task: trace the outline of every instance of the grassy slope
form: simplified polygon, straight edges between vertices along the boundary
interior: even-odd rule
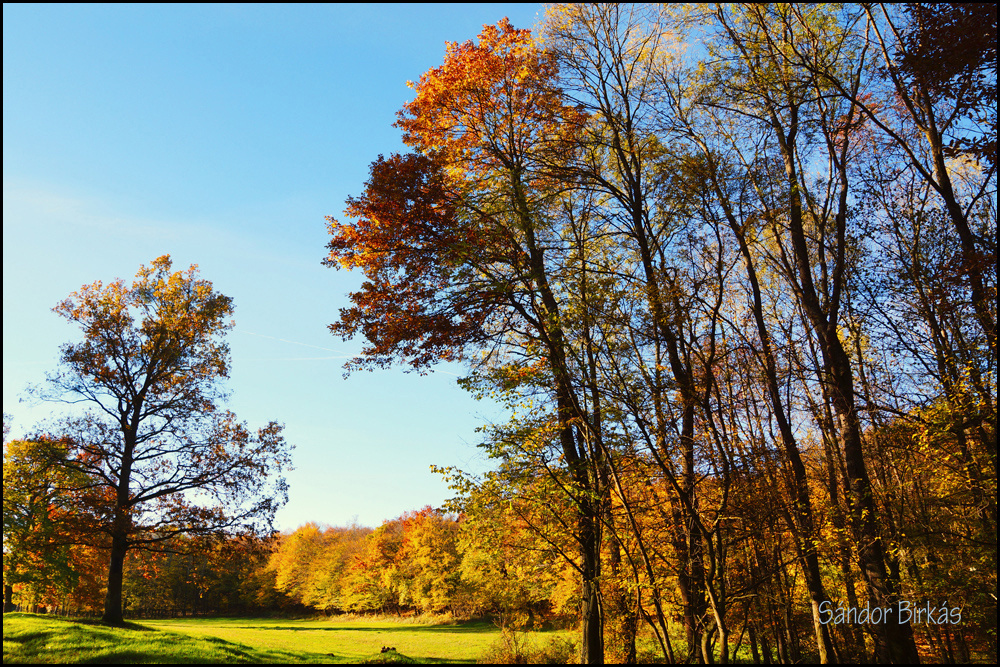
[[[299,650],[270,650],[234,643],[211,637],[195,637],[143,628],[137,625],[127,628],[111,628],[95,624],[74,622],[57,618],[16,613],[3,615],[3,663],[240,663],[330,662],[332,657]]]

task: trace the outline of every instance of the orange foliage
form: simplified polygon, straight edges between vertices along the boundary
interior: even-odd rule
[[[498,172],[530,170],[536,175],[544,174],[547,166],[572,147],[572,139],[586,117],[576,107],[565,105],[557,83],[558,67],[555,55],[538,48],[528,30],[517,30],[504,18],[495,26],[485,25],[478,42],[448,43],[443,65],[424,73],[417,84],[410,84],[417,92],[416,98],[404,106],[396,125],[404,130],[404,142],[425,154],[442,153],[449,167],[459,168],[474,180]]]
[[[516,299],[517,284],[528,274],[528,253],[522,240],[524,222],[510,221],[509,199],[521,201],[521,209],[558,186],[551,167],[565,156],[585,116],[574,107],[565,105],[556,82],[557,64],[553,55],[537,48],[527,30],[515,30],[505,18],[496,26],[485,26],[478,43],[448,44],[444,64],[425,73],[414,87],[418,95],[400,111],[397,123],[415,154],[380,157],[373,165],[363,196],[348,199],[347,215],[357,221],[351,226],[330,218],[330,254],[324,263],[337,268],[361,268],[367,279],[330,331],[346,340],[361,332],[371,344],[347,368],[382,367],[400,359],[420,370],[439,360],[460,360],[467,345],[485,341],[498,327],[511,326],[504,308]]]

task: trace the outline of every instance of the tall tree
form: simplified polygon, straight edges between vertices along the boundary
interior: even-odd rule
[[[383,363],[397,357],[421,368],[438,358],[460,358],[467,347],[485,347],[500,355],[512,353],[543,363],[551,377],[549,388],[559,425],[557,438],[578,491],[578,534],[582,572],[583,660],[587,662],[604,660],[599,596],[600,552],[599,484],[586,436],[597,432],[576,393],[567,354],[568,341],[557,288],[559,221],[564,220],[559,198],[564,185],[549,170],[573,147],[571,139],[584,120],[581,112],[564,101],[556,84],[557,64],[552,55],[538,48],[527,30],[517,30],[504,19],[497,26],[485,26],[478,43],[449,44],[443,65],[426,72],[415,86],[417,97],[402,109],[397,123],[415,154],[376,161],[364,197],[349,200],[348,214],[359,219],[353,227],[331,221],[330,265],[362,268],[369,279],[331,330],[347,337],[361,330],[372,344],[358,364]]]
[[[648,314],[640,312],[636,326],[651,332],[653,339],[635,358],[655,371],[643,374],[652,412],[653,457],[666,476],[674,482],[677,532],[673,547],[679,552],[678,586],[683,603],[689,653],[700,652],[706,606],[702,537],[697,528],[696,428],[699,403],[697,356],[691,353],[703,334],[690,310],[697,300],[688,284],[698,281],[685,274],[678,248],[670,242],[676,219],[659,204],[657,162],[665,150],[654,132],[655,104],[660,94],[655,68],[669,59],[673,44],[663,8],[632,5],[559,5],[550,10],[545,33],[562,65],[569,96],[593,118],[579,138],[585,148],[569,170],[573,179],[600,193],[606,200],[599,215],[609,220],[605,234],[615,236],[615,251],[599,253],[596,272],[621,275],[626,293],[643,297]],[[676,386],[678,402],[662,388],[666,380]],[[672,432],[675,422],[680,426],[674,454]],[[681,190],[669,193],[676,201],[689,195]],[[680,414],[676,420],[671,414],[675,401]],[[608,376],[605,386],[616,382]]]
[[[898,580],[887,566],[887,550],[880,531],[880,519],[863,450],[863,427],[858,410],[856,371],[839,332],[850,288],[847,278],[851,269],[849,200],[849,163],[855,156],[850,129],[856,125],[862,112],[857,104],[860,74],[836,16],[821,8],[800,11],[786,6],[770,7],[750,6],[720,8],[714,12],[721,38],[719,55],[733,63],[732,69],[724,69],[726,98],[717,105],[732,107],[737,99],[749,102],[734,112],[750,117],[763,141],[771,145],[773,163],[781,165],[759,183],[761,216],[778,247],[777,268],[821,347],[823,367],[820,379],[833,404],[845,462],[846,482],[861,569],[870,589],[873,604],[894,607],[899,594]],[[880,659],[919,662],[910,626],[905,623],[885,623],[880,628],[878,650]],[[827,79],[813,73],[819,70],[836,73],[852,93],[837,105]],[[827,173],[814,183],[803,166],[819,160],[826,163]],[[799,66],[796,58],[814,63],[812,68]]]
[[[275,511],[287,500],[286,483],[280,473],[290,463],[289,450],[281,434],[282,426],[273,422],[253,433],[230,412],[217,409],[224,395],[219,381],[229,375],[229,349],[222,338],[231,326],[232,299],[214,291],[210,282],[199,278],[196,267],[171,273],[171,259],[166,255],[141,268],[131,286],[119,279],[105,287],[99,280],[70,295],[53,310],[83,328],[83,341],[62,346],[60,369],[49,376],[48,399],[89,406],[83,417],[65,419],[62,430],[71,435],[71,445],[59,463],[83,481],[72,488],[93,509],[99,529],[109,537],[111,548],[103,622],[115,624],[123,623],[122,589],[124,561],[130,548],[151,548],[179,534],[269,528]]]
[[[952,226],[961,264],[959,270],[992,358],[996,359],[996,235],[976,226],[973,211],[988,193],[996,174],[996,11],[979,3],[963,7],[950,3],[937,9],[920,4],[907,5],[905,13],[884,4],[863,4],[861,10],[852,9],[850,38],[860,45],[853,70],[833,68],[807,50],[787,49],[783,55],[789,65],[809,72],[836,93],[845,97],[888,143],[898,149],[899,157],[939,200]],[[966,156],[981,161],[983,175],[971,192],[963,193],[956,185],[951,157]],[[803,12],[792,10],[796,23],[811,31]]]

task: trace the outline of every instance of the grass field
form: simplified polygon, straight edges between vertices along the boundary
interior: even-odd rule
[[[46,616],[15,613],[3,616],[3,663],[356,663],[387,656],[380,656],[381,646],[395,647],[399,655],[429,663],[475,662],[501,635],[491,623],[478,621],[450,624],[421,624],[390,619],[364,620],[182,619],[147,621],[124,628],[110,628],[92,623],[77,622]],[[565,632],[545,632],[534,637],[535,642],[563,638]]]
[[[347,662],[356,662],[379,652],[382,646],[395,647],[398,652],[422,662],[474,662],[498,636],[497,628],[488,622],[477,621],[445,625],[424,625],[390,620],[314,620],[206,619],[176,619],[144,622],[147,626],[162,630],[181,632],[194,637],[210,636],[271,651],[305,651]]]

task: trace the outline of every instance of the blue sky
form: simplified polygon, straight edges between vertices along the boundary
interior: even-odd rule
[[[40,383],[56,365],[59,345],[80,335],[50,309],[82,284],[132,277],[140,265],[169,252],[177,269],[198,263],[202,276],[236,301],[236,326],[229,338],[232,351],[231,408],[254,427],[274,418],[286,424],[286,438],[295,445],[290,504],[278,515],[279,528],[291,529],[309,520],[337,525],[356,519],[367,526],[448,497],[448,489],[428,464],[484,470],[476,427],[503,415],[493,406],[475,401],[454,384],[461,367],[447,366],[426,377],[395,370],[342,377],[342,364],[360,348],[360,342],[342,343],[326,330],[361,277],[323,267],[327,215],[340,216],[347,195],[359,194],[376,155],[402,150],[394,114],[413,94],[406,84],[443,60],[445,41],[464,41],[506,15],[516,27],[532,27],[541,19],[541,5],[69,6],[3,5],[3,410],[13,416],[13,436],[21,435],[63,406],[20,402],[27,383]]]

